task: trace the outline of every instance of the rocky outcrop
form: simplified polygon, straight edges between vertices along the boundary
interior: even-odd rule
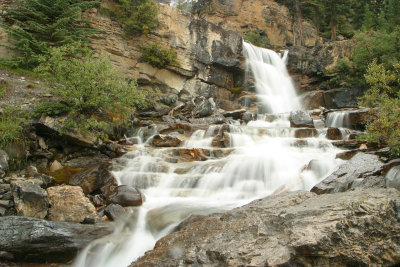
[[[113,232],[113,225],[85,225],[73,223],[45,221],[40,219],[17,216],[8,216],[6,217],[0,217],[0,252],[6,252],[0,255],[7,255],[8,260],[23,262],[61,262],[65,263],[73,259],[77,254],[81,250],[90,242]]]
[[[268,44],[275,47],[283,47],[300,44],[299,32],[299,28],[288,8],[272,0],[267,1],[263,0],[199,0],[194,7],[194,12],[215,23],[225,28],[244,34],[251,31],[255,31],[259,32],[268,40]],[[310,24],[304,21],[303,25],[305,41],[305,46],[314,46],[318,39],[316,29]]]
[[[215,214],[193,220],[181,229],[159,240],[151,251],[130,266],[172,266],[195,265],[221,266],[345,266],[392,265],[400,261],[398,233],[400,226],[398,220],[400,195],[397,190],[370,189],[365,191],[357,190],[343,193],[322,195],[299,191],[257,200],[243,207],[221,214]]]
[[[96,209],[87,197],[83,193],[82,189],[78,186],[71,186],[66,185],[62,186],[58,186],[50,187],[47,190],[49,197],[50,206],[48,219],[55,221],[78,222],[82,222],[86,219],[92,220],[94,222],[97,216]]]
[[[383,171],[384,162],[383,164],[377,155],[359,152],[339,167],[336,171],[321,182],[313,187],[311,191],[320,194],[330,193],[343,192],[356,187],[383,187],[385,182],[384,178],[381,175]]]

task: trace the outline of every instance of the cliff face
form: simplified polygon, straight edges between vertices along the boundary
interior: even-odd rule
[[[285,6],[279,4],[272,0],[199,0],[195,7],[195,12],[199,14],[208,20],[213,22],[223,27],[234,31],[243,34],[252,30],[256,30],[264,32],[271,46],[278,47],[285,47],[300,44],[299,32],[299,28],[296,21]],[[303,26],[305,42],[304,46],[314,46],[318,40],[317,34],[315,28],[307,22],[303,22]]]
[[[118,68],[133,78],[137,78],[140,85],[145,88],[149,87],[160,90],[162,97],[178,100],[181,96],[189,97],[199,95],[216,98],[219,104],[229,109],[223,102],[228,103],[230,96],[230,90],[234,85],[234,75],[238,70],[241,58],[242,40],[239,34],[225,29],[203,19],[195,18],[191,15],[164,4],[159,4],[159,26],[151,34],[131,37],[127,37],[123,32],[119,23],[99,13],[97,9],[93,9],[85,13],[85,18],[92,22],[94,27],[101,30],[102,34],[93,39],[91,46],[100,53],[108,54]],[[141,60],[140,47],[153,42],[159,42],[167,47],[174,48],[177,53],[179,66],[169,66],[164,69],[157,69]],[[106,1],[101,5],[107,5]]]

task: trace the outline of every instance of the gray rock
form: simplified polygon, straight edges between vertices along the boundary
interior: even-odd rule
[[[0,150],[0,178],[3,178],[6,174],[8,172],[9,168],[8,162],[9,158],[6,152],[2,150]]]
[[[357,179],[367,179],[371,176],[381,175],[383,168],[383,163],[379,161],[379,157],[376,155],[359,152],[349,160],[339,167],[336,171],[321,182],[312,188],[311,191],[320,194],[342,192],[349,190],[352,186],[352,183]]]
[[[136,189],[126,185],[120,185],[122,186],[118,186],[115,192],[107,198],[107,202],[111,204],[116,204],[120,205],[124,207],[131,206],[138,206],[142,205],[143,199],[142,200],[142,195],[139,190]]]
[[[392,167],[385,176],[386,187],[391,188],[395,188],[399,190],[400,190],[400,166],[394,166],[396,167]]]
[[[290,126],[296,128],[314,128],[313,120],[309,114],[307,112],[303,111],[295,111],[290,113]]]
[[[40,187],[41,181],[34,181],[37,179],[31,179],[29,180],[19,180],[11,182],[11,189],[16,210],[18,215],[32,217],[40,218],[44,218],[47,214],[48,209],[49,205],[49,201],[47,191]]]
[[[170,135],[166,135],[158,134],[153,137],[152,144],[157,147],[178,147],[182,142],[182,140],[176,137]]]
[[[245,122],[247,123],[252,120],[253,120],[253,114],[251,112],[247,111],[244,113],[243,114],[241,119]]]
[[[65,263],[73,259],[77,254],[81,250],[89,243],[94,240],[102,237],[108,234],[112,233],[113,229],[112,225],[85,225],[74,223],[48,221],[34,218],[15,216],[0,217],[0,250],[7,253],[12,256],[13,260],[25,262],[60,262]]]
[[[105,208],[104,213],[107,217],[109,220],[114,221],[125,216],[127,216],[127,212],[125,210],[121,205],[115,204],[110,204]]]
[[[223,113],[223,116],[226,117],[230,117],[236,120],[238,120],[242,118],[242,117],[246,112],[246,110],[244,109],[239,109],[241,110],[228,111]]]
[[[265,198],[225,213],[209,215],[182,226],[181,230],[168,235],[157,242],[155,248],[130,266],[269,266],[368,266],[377,265],[390,266],[400,261],[400,241],[397,237],[400,227],[398,219],[400,194],[397,190],[377,189],[357,190],[336,194],[316,195],[309,192],[299,191]]]

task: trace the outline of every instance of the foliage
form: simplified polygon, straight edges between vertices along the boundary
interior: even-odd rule
[[[163,68],[168,65],[179,65],[179,63],[177,59],[177,55],[174,49],[170,49],[166,48],[163,47],[160,42],[155,42],[141,48],[142,56],[141,55],[142,60],[143,60],[148,63],[154,67],[161,68]]]
[[[68,114],[70,110],[71,112],[71,108],[65,104],[60,102],[44,102],[39,104],[35,107],[34,114],[34,115],[39,117],[42,116],[56,116]]]
[[[243,37],[244,39],[245,40],[256,46],[261,47],[268,48],[269,46],[269,41],[264,31],[256,30],[253,30],[246,32]]]
[[[376,107],[376,119],[367,125],[367,133],[363,137],[365,140],[377,142],[379,144],[388,144],[392,153],[396,155],[400,155],[400,71],[400,64],[393,64],[390,69],[383,64],[378,64],[375,59],[369,66],[365,76],[366,80],[370,87],[359,104],[369,107]]]
[[[157,16],[158,12],[158,8],[157,4],[155,0],[117,0],[117,4],[115,9],[113,12],[116,18],[123,23],[123,28],[126,33],[131,35],[143,33],[146,33],[154,29],[158,24]]]
[[[40,56],[48,53],[49,48],[74,43],[78,41],[85,42],[89,41],[89,36],[97,32],[90,28],[89,22],[81,19],[80,16],[82,11],[97,4],[97,2],[88,0],[15,0],[12,8],[3,8],[6,13],[5,19],[9,24],[0,24],[13,39],[12,43],[8,48],[15,52],[11,64],[15,67],[29,68],[38,64]]]
[[[50,49],[50,56],[41,58],[41,63],[36,69],[52,86],[52,94],[61,98],[62,102],[67,104],[70,110],[68,118],[64,123],[64,129],[77,128],[85,132],[89,132],[96,133],[99,137],[104,138],[103,131],[106,127],[108,122],[113,122],[113,117],[109,114],[116,114],[124,119],[117,120],[123,123],[131,111],[144,105],[145,101],[145,96],[144,92],[138,90],[137,86],[135,81],[130,81],[122,77],[117,70],[114,69],[110,61],[107,57],[101,56],[97,58],[93,58],[90,50],[86,48],[77,48],[69,44],[68,46],[58,47]],[[55,112],[55,107],[52,103],[45,112]],[[73,58],[69,55],[75,55]]]
[[[194,5],[197,1],[195,0],[179,0],[176,7],[177,8],[184,11],[189,12],[191,11]]]
[[[9,107],[4,109],[0,115],[0,148],[4,149],[11,143],[18,143],[23,142],[22,126],[26,121],[26,115],[20,110],[13,107]]]

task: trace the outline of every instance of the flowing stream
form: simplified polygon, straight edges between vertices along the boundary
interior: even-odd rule
[[[294,87],[286,69],[284,59],[274,52],[244,43],[244,53],[247,63],[253,74],[259,98],[266,106],[269,112],[274,114],[273,119],[269,116],[258,114],[258,120],[250,122],[246,125],[233,124],[229,125],[203,125],[188,138],[180,148],[155,148],[149,145],[151,138],[134,147],[132,151],[117,160],[122,167],[113,169],[119,183],[139,188],[145,196],[146,200],[141,207],[131,209],[131,215],[120,222],[113,234],[92,243],[75,259],[75,266],[126,266],[149,250],[153,248],[156,241],[170,232],[183,220],[193,214],[204,215],[231,209],[245,204],[255,199],[292,190],[307,190],[334,171],[338,163],[335,158],[337,151],[321,131],[315,136],[304,138],[296,138],[296,132],[303,130],[290,128],[288,112],[299,109],[300,105],[296,96]],[[202,160],[186,160],[177,154],[185,151],[189,153],[199,153]],[[225,147],[213,147],[213,139],[217,136],[225,136]],[[184,138],[177,133],[172,133]]]

